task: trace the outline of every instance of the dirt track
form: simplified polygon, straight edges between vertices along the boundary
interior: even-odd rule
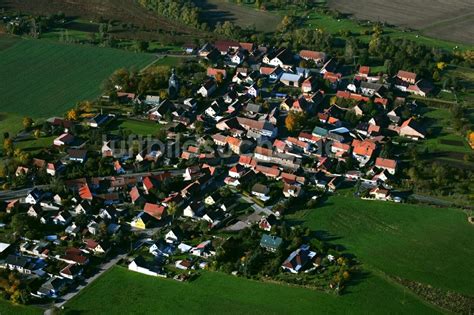
[[[352,14],[358,19],[365,19],[375,21],[381,21],[400,26],[412,28],[419,30],[424,34],[430,36],[463,43],[474,44],[474,0],[327,0],[330,7],[344,13]]]

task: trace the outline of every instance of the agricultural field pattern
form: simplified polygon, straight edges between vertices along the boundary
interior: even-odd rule
[[[384,22],[421,31],[425,35],[432,36],[451,41],[456,41],[474,45],[474,2],[469,0],[420,0],[416,1],[406,0],[329,0],[328,3],[330,7],[344,13],[352,14],[356,18]]]

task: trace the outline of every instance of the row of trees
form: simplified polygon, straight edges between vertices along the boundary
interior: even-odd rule
[[[185,0],[139,0],[138,3],[142,6],[151,10],[165,17],[180,21],[187,25],[202,29],[204,30],[208,28],[207,23],[201,23],[200,18],[200,11],[191,1]]]

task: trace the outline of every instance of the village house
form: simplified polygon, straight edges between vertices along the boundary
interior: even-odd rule
[[[6,259],[4,260],[3,265],[6,269],[18,271],[19,273],[26,274],[30,274],[35,270],[35,266],[30,257],[24,256],[8,255]]]
[[[410,83],[411,84],[415,84],[417,78],[417,74],[415,73],[401,70],[397,73],[396,77],[404,82]]]
[[[291,68],[293,65],[295,60],[293,55],[289,49],[285,48],[281,48],[264,56],[263,61],[263,63],[270,65],[274,67],[280,67],[286,70]]]
[[[216,83],[212,80],[207,80],[200,88],[197,92],[197,94],[201,95],[202,97],[207,98],[211,96],[215,91],[217,88],[217,87]]]
[[[304,270],[311,264],[313,260],[316,256],[316,252],[310,250],[309,245],[302,245],[302,246],[290,254],[287,259],[283,262],[282,266],[282,270],[297,274]]]
[[[418,125],[413,119],[414,118],[409,118],[408,120],[404,121],[400,127],[396,129],[400,136],[409,138],[415,140],[424,139],[425,137],[424,133],[420,127]]]
[[[81,149],[70,149],[68,150],[69,160],[73,162],[83,163],[86,161],[87,157],[87,150]]]
[[[284,184],[283,191],[283,195],[287,198],[293,197],[295,198],[299,197],[302,193],[302,185],[296,182],[289,183],[285,181]]]
[[[51,298],[57,298],[60,296],[61,292],[66,286],[66,282],[63,278],[53,276],[40,286],[40,287],[37,292],[38,295],[42,297]]]
[[[273,227],[277,226],[279,222],[275,215],[271,214],[271,215],[264,217],[263,216],[259,222],[259,228],[265,231],[271,231]]]
[[[215,79],[219,76],[224,80],[227,78],[227,73],[225,69],[221,69],[213,68],[209,67],[208,69],[207,67],[207,76],[212,78]]]
[[[391,159],[387,159],[379,157],[376,160],[375,165],[376,167],[381,169],[386,170],[392,175],[394,175],[396,171],[397,165],[397,161]]]
[[[172,244],[176,244],[180,243],[183,238],[183,231],[178,227],[176,227],[171,229],[166,233],[165,237],[165,241],[168,243]]]
[[[190,253],[191,255],[205,258],[210,257],[215,255],[215,251],[212,250],[212,245],[210,240],[209,240],[202,242],[195,247],[193,247],[190,251]]]
[[[159,221],[160,220],[166,215],[166,208],[163,206],[156,204],[150,203],[146,203],[143,211],[152,217]]]
[[[283,242],[282,238],[276,236],[272,236],[267,234],[263,234],[260,241],[260,246],[268,251],[272,252],[276,252],[279,248]]]
[[[389,190],[377,187],[374,188],[369,191],[369,195],[376,199],[376,200],[380,200],[384,201],[387,200],[390,194]]]
[[[296,74],[290,73],[284,73],[280,78],[280,82],[287,86],[292,87],[300,87],[300,85],[302,81],[302,77]]]
[[[149,263],[141,256],[137,256],[133,261],[129,263],[128,268],[129,270],[147,275],[152,276],[165,276],[163,273],[162,269],[156,266]]]
[[[317,66],[321,66],[325,63],[327,56],[324,52],[313,51],[309,50],[301,50],[299,54],[300,58],[304,59],[305,60],[312,60]]]
[[[270,189],[266,186],[258,183],[254,185],[251,190],[252,195],[256,196],[259,199],[263,201],[266,201],[270,199],[270,197],[268,194],[270,191]]]
[[[80,266],[76,264],[69,264],[60,271],[59,274],[62,277],[71,280],[73,280],[81,276],[83,272],[83,268]]]
[[[74,136],[68,133],[63,133],[63,134],[53,140],[53,143],[54,145],[59,147],[69,145],[74,142],[75,138]]]
[[[361,164],[359,165],[365,165],[372,157],[376,148],[376,144],[373,142],[367,140],[363,141],[362,141],[355,139],[352,143],[353,150],[352,154],[355,159]]]
[[[33,205],[40,202],[46,195],[43,191],[36,188],[35,188],[29,192],[25,199],[25,203]]]

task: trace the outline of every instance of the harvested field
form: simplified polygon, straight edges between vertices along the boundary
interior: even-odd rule
[[[274,31],[281,20],[281,17],[269,12],[257,10],[241,5],[234,4],[224,0],[195,0],[194,3],[201,8],[202,8],[204,17],[209,25],[214,25],[218,22],[230,21],[242,27],[256,26],[254,27],[260,31]]]
[[[171,32],[177,36],[183,37],[183,40],[189,40],[198,35],[203,35],[202,32],[186,26],[181,23],[159,16],[143,8],[134,0],[0,0],[0,8],[3,7],[9,10],[14,10],[29,14],[46,15],[62,12],[69,17],[78,18],[95,21],[106,20],[116,21],[120,23],[133,24],[141,30],[122,32],[116,36],[124,38],[138,38],[151,39],[164,37],[155,31],[160,30],[166,33]],[[148,36],[144,36],[142,29],[150,30]]]
[[[330,7],[344,13],[352,14],[358,19],[363,19],[375,21],[382,21],[399,26],[411,28],[419,30],[425,35],[452,41],[470,44],[474,44],[474,2],[470,0],[358,0],[355,6],[353,0],[327,0]]]

